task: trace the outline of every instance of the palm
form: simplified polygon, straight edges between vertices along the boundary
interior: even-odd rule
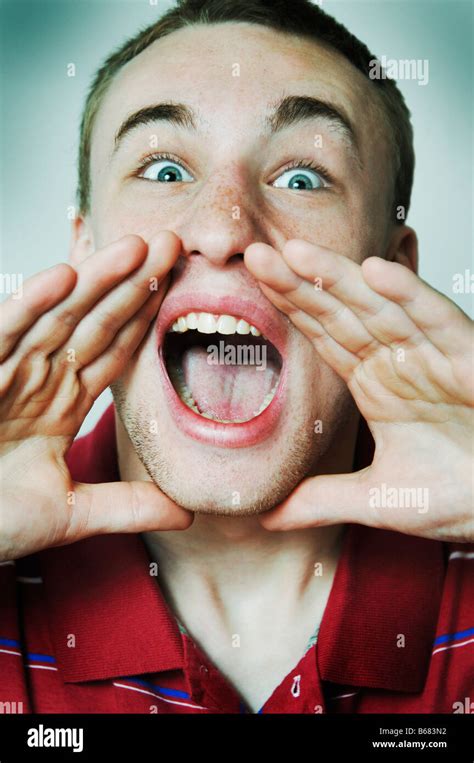
[[[38,274],[27,281],[21,302],[11,298],[1,305],[0,360],[0,466],[2,481],[2,500],[0,510],[0,561],[14,559],[47,547],[67,544],[89,536],[106,532],[136,532],[162,528],[185,529],[192,520],[192,515],[179,507],[149,481],[140,481],[93,484],[74,482],[66,464],[66,454],[94,400],[123,370],[145,337],[158,310],[167,284],[167,274],[179,255],[181,244],[175,234],[163,230],[148,244],[138,236],[125,236],[79,263],[76,270],[64,264]],[[149,288],[155,281],[160,284],[158,290]]]
[[[370,257],[361,267],[347,258],[301,240],[287,243],[281,255],[266,245],[256,243],[246,250],[245,261],[270,300],[291,318],[296,327],[306,335],[322,358],[344,379],[376,442],[373,465],[359,474],[312,478],[302,483],[287,501],[262,520],[267,528],[283,528],[352,521],[433,537],[468,539],[472,531],[472,485],[468,484],[472,469],[472,423],[474,400],[472,377],[472,322],[456,305],[423,282],[405,266]],[[394,488],[402,498],[408,488],[418,488],[418,499],[425,494],[427,501],[417,507],[399,506],[395,497],[391,505],[375,505],[374,493],[383,485]]]

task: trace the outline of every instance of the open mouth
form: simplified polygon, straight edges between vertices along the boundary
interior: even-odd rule
[[[198,311],[191,311],[179,315],[168,328],[163,338],[163,359],[169,379],[177,395],[185,406],[203,418],[222,424],[242,424],[258,417],[270,406],[277,392],[280,380],[283,363],[280,353],[259,328],[238,315],[220,314]]]

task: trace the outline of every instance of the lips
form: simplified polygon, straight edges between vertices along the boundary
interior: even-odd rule
[[[195,292],[182,295],[168,295],[161,307],[156,328],[159,364],[166,399],[172,416],[179,429],[192,438],[210,444],[228,447],[247,447],[258,443],[270,436],[277,426],[282,412],[286,387],[287,369],[285,364],[287,327],[281,315],[276,309],[263,307],[250,300],[235,296],[214,296]]]

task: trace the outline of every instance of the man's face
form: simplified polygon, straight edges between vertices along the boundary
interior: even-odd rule
[[[155,42],[118,73],[101,106],[94,131],[91,161],[92,185],[90,228],[96,248],[131,232],[148,240],[161,229],[173,230],[183,242],[183,253],[172,273],[171,284],[158,315],[139,352],[113,387],[117,410],[130,439],[128,458],[179,504],[191,510],[241,514],[266,510],[284,498],[306,475],[337,459],[354,427],[356,412],[345,384],[318,355],[310,343],[264,295],[243,262],[242,253],[251,242],[265,242],[280,250],[288,239],[301,238],[331,248],[360,263],[366,256],[385,253],[391,176],[387,143],[371,84],[338,53],[312,42],[254,25],[231,23],[183,29]],[[309,96],[333,107],[354,127],[355,146],[343,126],[328,114],[293,120],[272,133],[267,118],[286,96]],[[134,111],[170,101],[187,105],[196,115],[195,129],[163,120],[136,126],[113,147],[118,129]],[[224,355],[211,355],[208,348],[226,342],[228,360],[249,359],[256,364],[225,365]],[[216,326],[225,333],[203,333],[195,329],[168,332],[179,316],[178,327],[193,326],[215,332],[214,316],[225,316]],[[251,325],[272,342],[253,335]],[[308,162],[321,169],[301,168]],[[164,151],[166,159],[152,158]]]

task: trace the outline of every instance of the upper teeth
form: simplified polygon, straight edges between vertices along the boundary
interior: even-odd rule
[[[205,312],[196,313],[192,312],[177,318],[169,330],[175,332],[183,333],[190,329],[195,329],[199,332],[205,334],[218,333],[226,335],[236,334],[251,334],[255,336],[260,336],[261,332],[253,325],[241,318],[240,319],[230,315],[217,315]]]

